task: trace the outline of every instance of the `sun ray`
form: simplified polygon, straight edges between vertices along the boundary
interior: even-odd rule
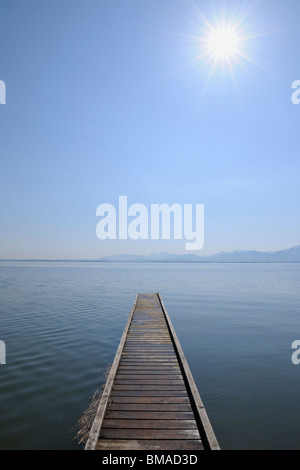
[[[266,56],[262,57],[264,42],[263,38],[274,35],[279,33],[278,28],[266,25],[262,26],[257,20],[253,11],[254,7],[259,4],[259,0],[251,0],[251,5],[247,1],[232,3],[228,9],[225,0],[213,5],[209,14],[204,13],[193,0],[185,0],[192,8],[192,14],[188,17],[189,32],[166,33],[172,34],[173,38],[180,42],[180,46],[185,49],[184,53],[186,58],[171,71],[167,72],[168,77],[183,73],[186,69],[197,73],[197,81],[203,79],[201,87],[204,91],[200,91],[201,101],[210,83],[216,84],[216,80],[220,82],[231,80],[238,96],[239,72],[251,79],[253,68],[255,67],[282,80],[284,78],[273,70],[271,64],[266,63]],[[281,27],[280,32],[284,32]]]
[[[193,28],[195,34],[186,36],[195,52],[194,57],[188,64],[199,64],[201,73],[207,69],[207,76],[204,85],[204,90],[206,90],[214,75],[227,70],[237,92],[238,89],[237,67],[246,72],[250,72],[252,66],[258,67],[262,70],[272,74],[272,71],[268,70],[264,61],[260,62],[259,58],[262,52],[262,44],[258,39],[275,34],[271,27],[260,30],[256,28],[252,18],[248,18],[253,12],[254,7],[259,3],[258,0],[253,0],[250,5],[245,3],[236,3],[231,9],[226,7],[225,2],[212,10],[210,17],[205,14],[200,9],[193,0],[188,0],[194,9]]]

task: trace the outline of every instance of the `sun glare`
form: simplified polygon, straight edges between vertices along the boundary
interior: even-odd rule
[[[231,27],[227,26],[221,26],[213,29],[210,33],[208,39],[208,52],[213,55],[217,59],[228,59],[234,56],[238,53],[239,40],[239,36],[235,29]]]
[[[265,64],[257,54],[261,54],[259,42],[263,36],[273,34],[272,30],[257,29],[259,25],[254,21],[255,17],[252,11],[257,1],[254,0],[247,5],[244,3],[232,2],[231,8],[225,9],[225,5],[219,8],[212,6],[210,15],[206,16],[193,0],[190,0],[193,10],[194,20],[191,22],[193,34],[189,34],[185,36],[190,43],[191,57],[186,66],[196,66],[201,74],[207,75],[204,85],[203,95],[209,84],[213,80],[213,76],[227,82],[230,75],[237,90],[238,78],[239,71],[244,74],[250,72],[250,67],[257,66],[263,70],[267,70]]]

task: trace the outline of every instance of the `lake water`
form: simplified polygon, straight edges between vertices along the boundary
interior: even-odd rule
[[[300,449],[300,367],[292,364],[292,342],[300,339],[300,264],[136,264],[53,262],[0,262],[0,339],[6,343],[6,365],[0,365],[0,449],[82,449],[74,440],[76,422],[87,407],[91,396],[105,381],[105,370],[112,362],[130,310],[137,292],[160,292],[174,326],[217,437],[223,449]]]

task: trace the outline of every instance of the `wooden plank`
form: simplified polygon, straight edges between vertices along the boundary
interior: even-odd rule
[[[181,371],[179,369],[167,370],[161,369],[157,370],[153,369],[142,370],[135,370],[135,371],[127,369],[122,368],[118,373],[118,379],[123,379],[123,377],[125,377],[129,379],[134,376],[138,378],[146,378],[150,376],[150,375],[156,377],[156,379],[165,378],[165,379],[169,378],[172,380],[176,380],[178,376],[182,381],[182,377],[177,373]]]
[[[121,410],[111,411],[109,410],[104,418],[117,419],[167,419],[165,420],[172,419],[194,419],[193,411],[158,411],[160,412],[152,411],[126,411]]]
[[[120,429],[176,429],[197,429],[196,423],[194,419],[188,420],[179,420],[175,419],[165,420],[137,419],[139,420],[131,419],[108,419],[103,420],[103,428]]]
[[[141,341],[137,339],[130,339],[132,340],[127,340],[124,351],[125,350],[131,350],[135,351],[139,349],[140,350],[145,350],[145,352],[150,352],[154,350],[160,350],[168,352],[174,352],[174,349],[172,343],[160,339],[156,341]]]
[[[174,376],[175,378],[174,380],[166,379],[166,376],[163,376],[163,378],[159,378],[160,376],[156,376],[154,377],[159,377],[155,379],[151,379],[143,378],[144,377],[149,377],[147,376],[140,375],[141,379],[137,379],[131,380],[127,378],[122,379],[122,377],[128,377],[126,376],[118,375],[118,379],[115,380],[115,385],[159,385],[172,386],[181,385],[185,386],[183,380],[181,379],[177,379],[178,376]],[[171,377],[173,376],[168,376]]]
[[[166,340],[161,336],[153,337],[149,336],[145,336],[139,335],[140,336],[137,336],[133,339],[129,338],[126,343],[126,348],[130,346],[132,347],[135,346],[141,349],[146,348],[146,353],[151,352],[151,348],[153,350],[159,349],[163,349],[164,352],[170,352],[174,353],[174,349],[172,348],[167,348],[164,346],[168,346],[173,344],[167,340]]]
[[[157,325],[150,325],[150,323],[149,322],[147,326],[148,327],[144,326],[135,327],[133,322],[132,327],[128,333],[128,335],[134,335],[139,334],[144,335],[142,334],[151,335],[162,334],[166,336],[168,336],[169,331],[168,330],[167,326]]]
[[[127,345],[133,346],[142,347],[144,348],[150,346],[156,346],[158,350],[159,348],[160,347],[170,344],[165,341],[161,339],[156,340],[156,341],[148,339],[149,340],[144,339],[142,340],[135,340],[137,341],[127,343]],[[146,352],[152,352],[148,350],[147,350]]]
[[[150,342],[154,341],[155,342],[165,342],[165,344],[171,344],[170,338],[168,334],[159,333],[153,334],[147,334],[137,333],[135,334],[129,334],[128,337],[128,343],[132,342],[131,341],[135,342],[139,342],[143,344],[148,340]]]
[[[132,336],[155,336],[159,336],[161,335],[169,339],[169,332],[167,328],[163,328],[159,327],[160,328],[150,328],[146,329],[140,328],[131,328],[129,332],[128,333],[128,339]]]
[[[157,350],[164,351],[169,351],[173,352],[174,350],[173,345],[171,344],[152,344],[154,343],[140,345],[138,341],[127,341],[125,346],[124,348],[124,352],[128,350],[129,351],[134,351],[134,352],[138,351],[142,351],[149,352]]]
[[[137,347],[133,349],[128,349],[125,351],[124,352],[133,354],[135,352],[137,357],[137,359],[140,354],[146,354],[147,356],[152,355],[157,352],[162,353],[169,354],[173,352],[169,351],[165,351],[160,349],[157,349],[155,352],[155,349],[148,350],[148,351],[144,349],[140,349]]]
[[[132,366],[134,365],[138,367],[148,367],[146,366],[154,367],[158,366],[163,367],[178,367],[178,362],[174,360],[170,361],[166,361],[162,359],[156,360],[146,360],[140,361],[137,359],[130,359],[132,360],[126,359],[122,359],[120,363],[120,366]]]
[[[167,349],[163,346],[166,346],[158,343],[154,344],[152,341],[150,346],[148,346],[143,342],[141,346],[138,345],[138,343],[130,347],[126,346],[126,350],[125,348],[124,353],[135,353],[137,356],[140,352],[141,353],[145,355],[149,355],[154,354],[158,352],[160,353],[171,354],[175,354],[174,350],[170,349]]]
[[[178,370],[174,369],[173,371],[169,371],[168,375],[165,371],[150,369],[145,374],[145,370],[134,371],[130,371],[127,369],[119,371],[116,380],[131,380],[129,381],[138,380],[149,380],[147,381],[156,380],[163,380],[167,382],[178,380],[182,383],[184,383],[183,379]]]
[[[169,362],[175,362],[177,366],[178,364],[178,359],[176,355],[175,354],[167,356],[163,355],[162,353],[159,357],[155,352],[151,352],[142,356],[143,355],[137,354],[135,355],[126,353],[128,354],[122,356],[122,361],[130,361],[139,363],[140,362],[141,362],[143,366],[144,363],[158,362],[159,361],[168,363]]]
[[[139,370],[131,371],[127,369],[123,369],[118,372],[118,380],[129,380],[135,376],[137,380],[144,379],[149,380],[150,375],[155,380],[159,380],[161,379],[166,381],[169,380],[183,380],[179,373],[180,371],[175,369],[167,371],[163,370],[147,369],[149,370]]]
[[[137,370],[157,369],[157,368],[169,370],[169,367],[174,368],[172,369],[180,370],[180,368],[178,362],[171,362],[165,361],[165,366],[162,362],[164,361],[156,362],[158,361],[144,361],[140,364],[139,360],[137,359],[134,360],[132,359],[129,361],[129,359],[122,359],[120,362],[119,367],[119,371],[123,368],[128,367],[126,368],[130,369],[130,365],[128,365],[129,362],[131,363],[135,363],[136,365],[134,369],[131,368],[131,369],[133,373]],[[143,363],[146,362],[146,364]]]
[[[132,335],[132,336],[140,334],[141,335],[153,335],[162,334],[166,336],[168,336],[169,332],[167,327],[162,328],[161,326],[156,327],[152,326],[134,326],[134,324],[132,324],[132,326],[128,335]]]
[[[190,404],[189,398],[187,397],[114,397],[114,399],[111,406],[114,404],[165,404],[169,405],[174,404]],[[172,411],[172,407],[167,408]]]
[[[178,362],[176,358],[165,358],[163,357],[159,358],[149,357],[147,361],[147,358],[141,358],[127,357],[123,357],[121,364],[134,364],[145,365],[149,364],[153,365],[157,364],[162,365],[164,364],[169,365],[169,364],[174,365],[178,365]]]
[[[158,396],[156,397],[163,396],[167,396],[165,397],[174,396],[188,396],[187,392],[186,390],[182,391],[171,391],[167,390],[161,391],[134,391],[126,390],[128,391],[120,390],[113,390],[111,394],[112,397],[117,396]]]
[[[192,410],[188,397],[179,397],[179,398],[186,398],[188,402],[181,403],[177,401],[178,397],[174,397],[115,397],[109,408],[109,411],[125,411],[158,412],[192,412]],[[127,398],[133,398],[139,400],[138,402],[134,401],[133,403]],[[176,398],[176,402],[168,401],[171,398]],[[122,399],[126,398],[125,402],[118,401],[118,398]],[[163,403],[158,400],[163,398],[164,402]],[[151,402],[151,398],[155,400]]]
[[[180,384],[178,385],[171,385],[167,384],[163,385],[155,385],[150,384],[144,385],[137,385],[133,384],[135,385],[114,385],[114,391],[137,391],[141,392],[158,391],[184,391],[186,390],[185,385]]]
[[[140,363],[136,361],[122,361],[120,367],[128,368],[129,366],[133,371],[133,368],[138,367],[139,367],[138,371],[146,370],[146,368],[153,369],[153,368],[157,368],[157,370],[161,370],[164,368],[169,367],[171,372],[176,371],[178,371],[177,364],[173,362],[166,362],[160,361],[145,363]]]
[[[124,360],[135,359],[146,359],[144,360],[159,359],[172,360],[172,359],[176,361],[177,359],[175,353],[164,352],[160,352],[142,353],[138,354],[131,352],[124,352],[122,356]]]
[[[162,344],[167,345],[172,344],[169,337],[167,335],[165,336],[160,334],[154,335],[147,335],[137,334],[135,335],[130,336],[129,335],[127,344],[136,343],[140,343],[140,345],[149,344],[153,345],[154,344]]]
[[[165,376],[167,375],[162,376],[156,375],[154,379],[149,379],[147,375],[141,375],[137,378],[131,380],[129,376],[118,375],[118,377],[115,381],[115,385],[168,385],[172,386],[181,385],[185,385],[183,380],[176,375],[172,376]]]
[[[135,440],[144,439],[159,439],[174,440],[178,439],[183,440],[191,440],[195,439],[199,440],[200,438],[198,429],[144,429],[111,429],[101,428],[100,438],[107,439],[137,439]]]
[[[121,450],[125,451],[130,450],[140,450],[173,451],[197,451],[204,450],[201,440],[170,440],[172,441],[164,440],[136,440],[100,439],[97,444],[96,450],[104,451]]]
[[[160,345],[152,344],[139,345],[139,342],[135,339],[131,339],[129,342],[128,338],[125,345],[125,350],[126,348],[130,348],[134,349],[137,347],[149,350],[150,349],[154,349],[159,348],[165,350],[170,350],[174,351],[174,348],[172,343],[166,342],[165,343]]]
[[[164,363],[160,361],[155,363],[151,362],[152,363],[147,364],[130,361],[122,362],[120,366],[120,371],[123,375],[123,371],[127,371],[131,370],[134,375],[142,374],[146,375],[148,370],[152,371],[151,374],[153,374],[156,372],[164,372],[164,369],[168,368],[168,374],[178,374],[179,369],[177,364],[172,362],[173,363]]]
[[[150,332],[138,331],[136,332],[129,332],[128,335],[128,341],[132,340],[131,339],[135,341],[139,340],[143,340],[145,338],[156,339],[160,340],[165,339],[169,341],[170,340],[169,333],[168,331],[164,332],[160,331],[154,332]]]
[[[125,374],[119,374],[119,371],[118,374],[116,378],[116,381],[123,380],[121,381],[128,380],[132,381],[135,380],[146,380],[150,382],[151,383],[156,380],[162,380],[171,384],[172,381],[177,380],[181,382],[179,383],[184,383],[181,375],[177,373],[170,376],[157,377],[157,375],[153,374],[131,374],[131,375],[127,373]]]

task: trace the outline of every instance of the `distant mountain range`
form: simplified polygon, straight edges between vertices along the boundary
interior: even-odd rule
[[[114,255],[105,257],[98,259],[58,259],[54,260],[44,259],[29,259],[25,260],[9,259],[2,259],[1,261],[31,261],[40,262],[44,261],[59,262],[65,261],[66,262],[119,262],[150,262],[173,263],[300,263],[300,246],[296,246],[289,249],[274,252],[246,251],[221,252],[210,256],[201,256],[189,253],[182,255],[166,253],[152,254],[147,256],[139,255]]]
[[[300,263],[300,245],[289,249],[273,252],[247,251],[222,252],[209,256],[202,256],[191,254],[179,255],[167,253],[153,254],[147,256],[139,255],[115,255],[102,258],[96,261],[115,262],[155,262],[178,263]]]

